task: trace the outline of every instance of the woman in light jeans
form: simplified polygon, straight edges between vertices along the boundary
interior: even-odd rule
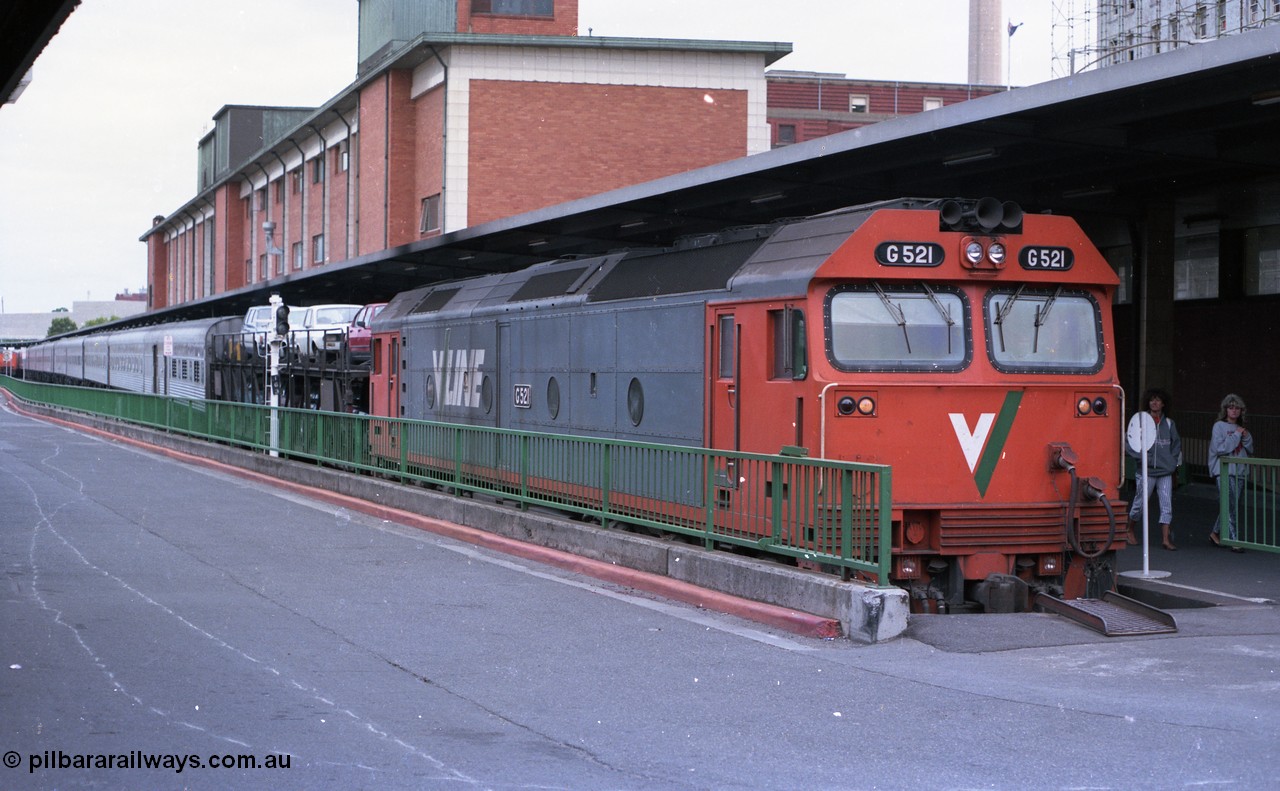
[[[1222,400],[1217,422],[1213,426],[1209,449],[1209,470],[1215,481],[1215,487],[1220,492],[1221,461],[1223,457],[1247,458],[1253,455],[1253,437],[1245,427],[1246,406],[1241,398],[1234,393],[1228,395]],[[1239,498],[1248,480],[1249,470],[1246,465],[1229,464],[1228,499],[1228,538],[1233,541],[1237,539],[1237,519]],[[1221,545],[1220,534],[1221,508],[1209,539],[1216,545]],[[1232,547],[1232,552],[1244,552],[1243,547]]]

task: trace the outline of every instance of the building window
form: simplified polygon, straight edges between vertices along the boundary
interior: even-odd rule
[[[260,255],[259,262],[259,271],[263,279],[269,278],[270,274],[268,259],[267,255],[265,253]]]
[[[1218,297],[1218,279],[1219,264],[1218,249],[1219,237],[1217,233],[1179,238],[1175,241],[1174,264],[1174,300],[1206,299]]]
[[[554,0],[472,0],[472,14],[485,14],[519,16],[553,17]]]
[[[1178,17],[1173,16],[1169,18],[1168,25],[1169,35],[1174,47],[1176,47],[1180,42],[1178,41],[1180,30]]]
[[[1217,0],[1217,7],[1216,12],[1218,33],[1226,33],[1227,25],[1226,0]]]
[[[796,142],[796,128],[794,124],[780,124],[778,127],[778,134],[777,141],[779,145],[788,145]]]
[[[283,203],[284,199],[284,180],[282,179],[276,182],[275,186],[276,188],[275,195],[277,203]]]
[[[1154,47],[1154,53],[1158,55],[1161,51],[1160,32],[1160,25],[1157,21],[1151,28],[1151,37]]]
[[[420,233],[430,233],[441,229],[440,209],[441,195],[437,194],[422,199],[421,210]]]
[[[257,211],[264,211],[266,207],[266,201],[267,195],[265,187],[255,191],[255,203]]]
[[[1207,12],[1204,6],[1198,6],[1195,11],[1195,35],[1200,39],[1204,39],[1208,38],[1207,16]]]
[[[312,249],[313,263],[323,263],[325,254],[324,247],[324,234],[318,234],[312,237]]]
[[[1269,226],[1249,229],[1245,234],[1245,293],[1250,296],[1280,294],[1280,226]]]
[[[290,175],[291,179],[291,190],[294,195],[301,193],[302,176],[301,167],[292,171]]]
[[[923,100],[922,107],[924,111],[927,111],[939,109],[944,106],[944,101],[942,98],[934,97],[925,97]]]
[[[312,183],[315,184],[323,181],[325,174],[325,166],[323,156],[319,156],[312,160]]]
[[[292,253],[293,269],[298,270],[303,269],[304,259],[304,247],[302,241],[297,241],[292,243]]]
[[[869,96],[860,94],[851,94],[849,97],[849,113],[865,113],[869,112]]]
[[[347,172],[349,168],[349,143],[344,142],[335,148],[335,162],[338,172]]]
[[[1116,272],[1120,281],[1116,293],[1115,300],[1116,304],[1128,304],[1132,303],[1133,285],[1133,254],[1131,245],[1124,245],[1105,249],[1100,252]]]
[[[246,260],[245,265],[245,279],[246,283],[253,283],[255,276],[253,261],[251,258]]]

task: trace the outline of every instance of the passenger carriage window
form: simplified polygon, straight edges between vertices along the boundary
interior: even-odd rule
[[[828,294],[826,308],[826,340],[828,355],[834,367],[844,371],[887,370],[925,371],[956,371],[966,368],[972,358],[967,303],[961,292],[945,287],[921,284],[912,286],[850,285],[834,289]]]
[[[1101,369],[1103,363],[1101,336],[1102,328],[1099,306],[1092,296],[1084,292],[1062,289],[1029,289],[1024,287],[1016,290],[992,290],[985,297],[984,312],[989,356],[995,368],[1003,372],[1094,373]]]

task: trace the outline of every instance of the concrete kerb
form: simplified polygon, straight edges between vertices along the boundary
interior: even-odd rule
[[[519,510],[496,499],[460,496],[189,438],[116,421],[48,407],[22,405],[26,410],[192,457],[196,461],[209,461],[312,489],[318,499],[350,498],[387,511],[380,514],[391,520],[412,523],[417,520],[397,518],[395,511],[424,518],[418,527],[584,573],[811,636],[832,637],[843,635],[858,642],[875,643],[899,637],[906,629],[908,608],[907,592],[896,588],[875,588],[800,569],[704,549],[698,546],[608,529],[562,516]],[[488,535],[580,558],[579,563],[449,530],[448,522]]]

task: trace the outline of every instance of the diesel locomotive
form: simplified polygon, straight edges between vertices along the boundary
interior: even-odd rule
[[[435,284],[396,295],[373,324],[370,412],[375,415],[764,453],[789,453],[893,465],[892,582],[910,589],[914,610],[939,613],[982,602],[990,609],[1021,609],[1029,592],[1042,590],[1070,598],[1098,595],[1113,584],[1122,463],[1124,399],[1116,374],[1110,306],[1119,279],[1072,218],[1024,212],[1014,203],[986,200],[901,200],[687,238],[670,248],[620,251],[594,257],[552,261],[519,271]],[[401,454],[382,437],[370,437],[373,453]],[[734,497],[731,474],[717,497]]]

